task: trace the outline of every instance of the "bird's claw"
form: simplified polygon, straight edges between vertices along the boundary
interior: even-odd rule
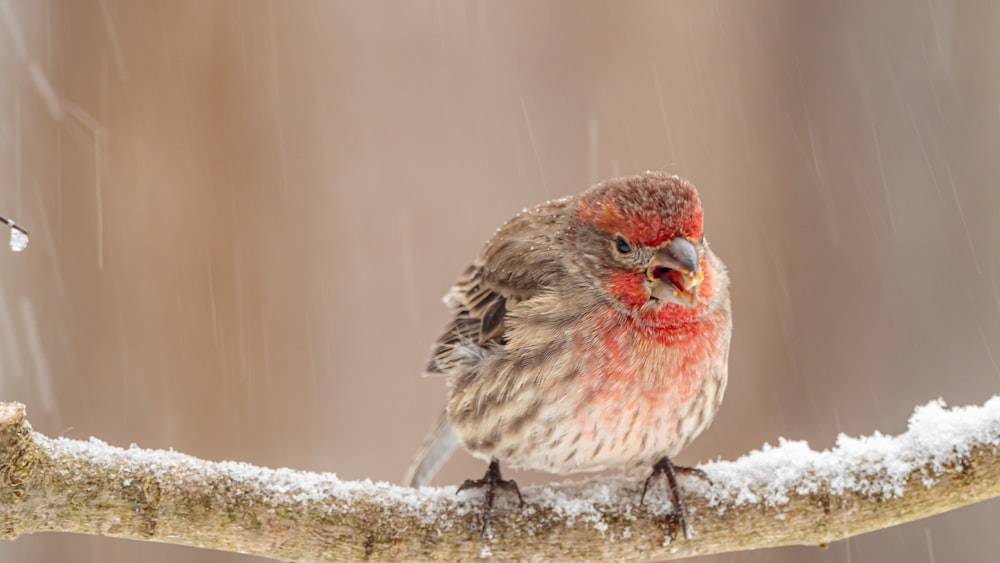
[[[705,471],[698,468],[683,466],[674,466],[674,470],[676,474],[682,474],[693,477],[699,478],[710,486],[714,485],[714,483]]]
[[[685,539],[690,539],[690,535],[687,527],[685,506],[678,485],[676,475],[679,473],[699,478],[711,485],[712,481],[703,470],[684,466],[674,466],[668,457],[663,457],[653,466],[653,471],[645,481],[639,505],[643,505],[645,496],[653,480],[661,474],[666,475],[670,491],[673,497],[675,510],[672,516],[677,522],[683,533]]]
[[[521,506],[524,504],[523,497],[515,481],[502,479],[498,461],[494,459],[490,464],[485,475],[482,479],[467,479],[458,487],[457,492],[469,489],[485,488],[484,508],[482,514],[481,537],[485,537],[489,526],[491,513],[495,498],[495,492],[497,488],[508,491],[516,492]]]

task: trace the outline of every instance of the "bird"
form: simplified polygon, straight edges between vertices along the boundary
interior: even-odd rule
[[[639,503],[656,477],[666,475],[675,513],[685,537],[690,537],[676,475],[680,472],[708,479],[701,470],[674,465],[670,460],[709,426],[721,405],[727,382],[732,320],[729,277],[725,266],[710,248],[704,234],[704,214],[696,187],[679,176],[650,171],[601,182],[580,193],[546,202],[520,212],[498,229],[443,299],[453,316],[433,346],[425,374],[444,376],[449,382],[448,402],[406,475],[408,486],[427,484],[458,446],[490,464],[484,478],[466,480],[457,490],[485,488],[481,533],[486,536],[496,489],[512,490],[524,503],[515,481],[502,479],[499,465],[562,474],[651,466]]]

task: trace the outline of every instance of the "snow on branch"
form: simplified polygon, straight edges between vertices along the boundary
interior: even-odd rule
[[[939,401],[917,408],[906,432],[898,436],[840,437],[835,448],[816,453],[803,442],[783,441],[730,462],[718,461],[700,466],[714,479],[711,485],[695,479],[682,482],[693,538],[685,541],[670,516],[669,498],[661,484],[638,506],[641,478],[607,477],[523,489],[525,506],[503,496],[497,504],[488,539],[479,538],[480,493],[457,495],[455,487],[411,489],[383,483],[343,481],[331,474],[262,468],[239,462],[209,462],[171,451],[112,447],[96,439],[85,441],[46,437],[31,430],[22,403],[0,403],[0,536],[10,539],[33,532],[64,531],[191,545],[300,561],[368,558],[377,560],[464,559],[488,556],[524,559],[665,559],[785,545],[818,545],[925,517],[1000,495],[1000,396],[978,406],[948,409]]]

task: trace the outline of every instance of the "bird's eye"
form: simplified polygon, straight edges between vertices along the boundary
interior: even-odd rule
[[[632,249],[628,241],[622,236],[618,235],[615,240],[616,246],[617,251],[622,254],[626,254],[631,253]]]

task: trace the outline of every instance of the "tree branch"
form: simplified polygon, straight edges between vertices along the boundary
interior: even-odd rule
[[[482,499],[479,493],[456,495],[454,487],[412,489],[381,483],[340,481],[335,475],[261,468],[238,462],[210,462],[174,452],[112,447],[98,440],[51,439],[31,430],[21,403],[0,403],[0,536],[9,539],[39,531],[64,531],[199,546],[297,561],[369,558],[381,560],[462,559],[488,555],[524,559],[665,559],[786,545],[818,545],[929,516],[1000,495],[1000,397],[981,406],[947,410],[939,401],[917,409],[905,434],[854,439],[841,436],[835,449],[816,453],[803,442],[787,442],[750,453],[734,462],[713,462],[701,466],[714,480],[712,486],[694,479],[683,482],[692,539],[684,541],[670,515],[669,499],[662,485],[648,495],[646,505],[638,506],[641,478],[609,477],[524,489],[525,507],[501,495],[493,517],[490,538],[480,540],[478,522]]]

